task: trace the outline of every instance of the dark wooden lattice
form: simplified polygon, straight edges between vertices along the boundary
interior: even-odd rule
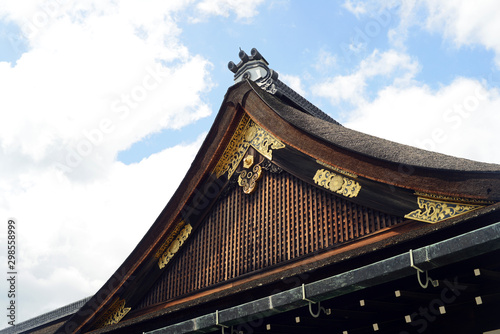
[[[302,181],[286,172],[276,173],[265,172],[256,191],[250,195],[244,194],[241,188],[237,187],[224,197],[220,198],[198,229],[192,234],[179,253],[167,267],[164,273],[141,302],[139,308],[145,307],[169,300],[251,272],[260,269],[285,262],[318,250],[329,248],[355,239],[401,222],[402,218],[389,215],[355,204],[344,198],[336,196]]]

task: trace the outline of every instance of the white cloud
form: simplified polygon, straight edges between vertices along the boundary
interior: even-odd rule
[[[218,15],[228,17],[232,11],[235,13],[238,19],[249,19],[258,14],[257,7],[265,1],[263,0],[203,0],[197,4],[197,8],[201,14],[206,15]]]
[[[363,2],[350,0],[346,0],[343,5],[343,7],[354,14],[358,17],[361,15],[366,14],[367,10],[367,4]]]
[[[336,66],[337,64],[337,57],[329,52],[322,49],[321,49],[317,57],[316,63],[313,65],[316,70],[320,72],[323,72]]]
[[[299,76],[288,75],[284,74],[279,74],[279,79],[299,94],[303,96],[307,95],[306,94],[305,90],[303,87],[302,82]]]
[[[71,169],[80,168],[87,174],[100,173],[115,157],[118,151],[125,149],[148,134],[167,128],[179,128],[208,115],[211,110],[199,96],[211,88],[209,76],[210,63],[200,56],[192,55],[178,40],[179,31],[166,6],[162,5],[157,8],[137,3],[135,9],[131,3],[124,2],[121,6],[104,3],[99,9],[78,7],[65,9],[29,38],[31,49],[18,60],[15,66],[0,66],[1,109],[10,111],[1,115],[0,130],[0,147],[4,154],[15,154],[34,165],[45,165],[57,162]],[[86,9],[85,19],[76,20],[78,10]],[[6,166],[9,170],[16,171],[15,166]],[[128,14],[117,15],[115,11]]]
[[[500,163],[500,153],[493,150],[492,144],[500,139],[498,132],[489,130],[489,125],[499,124],[500,92],[495,88],[491,88],[491,82],[477,80],[466,78],[457,78],[450,84],[434,90],[414,79],[420,68],[419,63],[406,54],[393,50],[383,52],[376,51],[362,61],[352,73],[330,78],[312,88],[315,94],[328,99],[335,106],[347,101],[350,105],[350,110],[342,124],[353,129],[397,142],[447,154],[482,161]],[[372,94],[367,91],[370,87]]]
[[[166,129],[178,129],[211,114],[211,109],[203,95],[212,88],[211,74],[212,66],[203,56],[192,54],[180,39],[180,29],[177,21],[182,11],[197,12],[196,3],[190,0],[112,1],[89,0],[74,2],[58,0],[32,0],[23,2],[7,0],[0,3],[0,19],[21,26],[28,49],[15,64],[0,62],[0,190],[0,217],[15,217],[19,225],[20,287],[22,291],[19,298],[20,312],[17,322],[93,294],[129,254],[155,220],[184,176],[202,141],[203,135],[194,143],[179,145],[153,155],[136,164],[126,165],[116,161],[117,154],[148,135]],[[210,2],[206,10],[220,7],[220,11],[212,11],[209,15],[226,15],[229,11],[244,19],[255,15],[259,1],[238,7],[239,2],[228,1],[228,9],[220,2]],[[4,234],[0,234],[1,245],[5,242]],[[6,263],[4,254],[0,254],[0,259]]]
[[[497,67],[500,67],[500,41],[496,33],[500,30],[500,2],[484,0],[473,1],[463,0],[430,0],[418,1],[412,0],[398,1],[372,0],[366,1],[348,0],[344,3],[344,7],[358,17],[369,15],[388,9],[393,15],[398,17],[398,25],[387,32],[393,47],[403,50],[408,36],[408,30],[415,25],[432,32],[442,34],[444,38],[450,41],[458,48],[463,47],[480,45],[495,52]]]
[[[484,1],[451,0],[431,1],[429,0],[425,2],[428,12],[428,16],[425,22],[427,28],[432,31],[437,31],[443,34],[447,38],[451,39],[458,47],[476,45],[482,45],[489,49],[495,50],[496,58],[496,63],[500,68],[500,43],[497,32],[500,31],[500,2],[496,1]]]
[[[486,162],[500,163],[500,153],[490,144],[500,141],[500,135],[498,131],[488,131],[489,125],[499,124],[500,92],[496,89],[488,89],[485,83],[465,78],[458,78],[449,85],[440,88],[434,91],[424,85],[415,85],[407,87],[400,87],[390,86],[380,91],[376,99],[357,108],[344,125],[351,128],[380,137],[429,150]]]
[[[404,85],[410,83],[419,68],[418,63],[405,54],[392,50],[381,53],[376,49],[370,56],[360,62],[360,64],[353,73],[346,75],[340,75],[327,79],[313,87],[315,94],[319,96],[328,98],[334,105],[343,101],[347,101],[354,105],[365,104],[366,94],[367,81],[376,77],[384,77],[389,79],[391,84]]]
[[[20,257],[19,271],[21,295],[18,304],[22,305],[20,319],[24,319],[93,294],[111,275],[130,253],[158,216],[184,176],[203,139],[203,134],[196,142],[167,149],[132,165],[125,165],[120,162],[114,162],[109,167],[109,175],[103,179],[85,183],[73,182],[55,170],[36,171],[19,175],[24,189],[9,192],[0,211],[2,217],[14,216],[17,220]],[[51,300],[50,304],[42,301]]]

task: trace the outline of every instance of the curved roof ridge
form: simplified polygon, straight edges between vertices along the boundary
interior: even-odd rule
[[[336,146],[371,157],[407,166],[421,167],[431,169],[473,172],[500,172],[500,165],[492,163],[481,162],[430,151],[385,139],[344,127],[304,113],[276,96],[268,93],[261,89],[257,89],[255,83],[249,81],[255,92],[281,117],[293,125],[310,134]]]
[[[342,125],[320,109],[291,88],[277,78],[275,82],[277,88],[277,92],[281,94],[287,98],[297,106],[297,107],[310,115],[331,123],[341,126]]]

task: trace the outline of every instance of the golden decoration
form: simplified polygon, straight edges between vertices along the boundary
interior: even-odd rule
[[[484,206],[481,205],[467,204],[455,202],[442,201],[420,197],[417,198],[418,205],[420,209],[416,209],[403,217],[429,223],[436,223],[450,218],[455,217],[480,208]]]
[[[243,187],[243,192],[246,194],[250,194],[256,189],[257,181],[261,178],[262,174],[262,169],[260,165],[255,165],[252,171],[247,170],[243,170],[240,174],[238,180],[238,182],[239,186]]]
[[[190,224],[186,224],[182,230],[181,230],[177,236],[170,244],[167,250],[163,253],[158,262],[159,268],[162,269],[166,266],[180,248],[187,239],[191,232],[192,228]]]
[[[323,169],[318,169],[313,179],[316,183],[324,188],[342,195],[346,197],[356,197],[361,189],[361,185],[357,182],[346,177],[339,175],[327,170]]]
[[[249,147],[251,146],[268,159],[272,161],[272,150],[284,148],[285,146],[282,142],[251,120],[249,116],[245,114],[242,118],[222,156],[213,171],[218,178],[225,174],[227,171],[229,180],[246,153]]]
[[[181,221],[174,229],[158,250],[155,255],[155,258],[160,258],[165,251],[171,243],[177,236],[181,230],[185,225],[185,221]]]
[[[117,299],[111,306],[104,314],[101,318],[102,320],[97,323],[96,328],[99,328],[111,325],[116,324],[121,321],[121,320],[131,309],[130,307],[126,308],[126,301],[122,299]]]
[[[497,202],[493,201],[479,199],[475,199],[449,196],[436,194],[426,193],[416,191],[414,194],[417,196],[419,196],[427,198],[432,198],[438,200],[452,202],[470,203],[486,205],[489,204],[493,204]]]
[[[244,160],[243,158],[243,167],[247,169],[251,167],[253,165],[254,161],[254,156],[252,155],[247,155],[247,158],[246,156]]]
[[[254,148],[269,160],[272,160],[272,150],[280,149],[286,147],[283,143],[277,139],[258,125],[251,120],[251,126],[247,134],[246,139],[250,144]]]
[[[224,174],[224,173],[228,172],[228,179],[231,177],[247,150],[248,150],[249,144],[245,137],[245,133],[246,133],[249,127],[250,120],[249,116],[245,114],[240,121],[231,139],[222,156],[218,162],[214,170],[218,178]]]

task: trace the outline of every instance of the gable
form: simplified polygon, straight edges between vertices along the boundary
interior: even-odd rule
[[[244,187],[237,185],[238,174],[233,175],[231,189],[219,199],[197,230],[190,237],[177,256],[139,304],[138,310],[171,300],[225,282],[279,265],[351,242],[386,228],[402,222],[404,218],[387,214],[359,205],[304,182],[266,160],[267,164],[255,191],[251,194],[245,194]]]
[[[320,136],[314,136],[288,121],[266,103],[251,83],[243,82],[229,90],[215,122],[185,178],[171,200],[138,246],[104,286],[64,327],[71,325],[78,331],[104,331],[110,326],[129,321],[140,321],[142,315],[167,307],[171,302],[228,282],[229,287],[238,280],[304,259],[347,245],[402,224],[404,217],[436,224],[477,209],[491,202],[487,196],[496,196],[493,182],[498,182],[498,175],[472,172],[465,173],[444,171],[433,172],[420,166],[415,167],[371,157],[340,147]],[[300,111],[290,109],[288,114],[314,125],[309,116]],[[332,133],[343,127],[323,121],[320,131]],[[401,170],[401,166],[411,168],[411,173]],[[489,195],[484,195],[485,189],[494,189]]]

